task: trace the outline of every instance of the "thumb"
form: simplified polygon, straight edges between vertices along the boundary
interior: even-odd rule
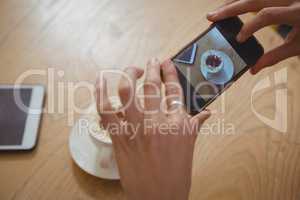
[[[210,110],[203,110],[202,112],[193,117],[192,117],[190,122],[191,122],[193,128],[197,127],[196,128],[196,130],[199,131],[201,126],[211,115],[211,114]]]
[[[256,74],[263,69],[267,67],[269,67],[278,63],[290,57],[296,56],[296,55],[300,54],[300,50],[297,45],[299,44],[295,41],[292,42],[284,43],[284,44],[280,46],[273,49],[262,56],[257,63],[257,64],[250,69],[251,74],[255,75]]]
[[[259,30],[269,25],[280,24],[296,24],[298,19],[295,19],[296,14],[292,7],[273,7],[269,8],[266,8],[260,11],[253,19],[246,23],[245,23],[237,37],[238,42],[242,42],[246,41],[249,37]]]

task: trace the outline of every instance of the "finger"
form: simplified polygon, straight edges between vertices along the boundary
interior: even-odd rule
[[[171,60],[166,60],[162,65],[162,73],[163,81],[165,85],[166,93],[166,100],[169,112],[176,111],[184,111],[184,101],[182,88],[179,81],[177,72],[175,67]],[[177,101],[182,103],[177,105],[172,105],[172,103]],[[175,106],[177,107],[172,107]],[[178,112],[173,112],[176,113]]]
[[[264,68],[274,65],[290,57],[300,55],[300,50],[298,46],[297,42],[293,42],[289,43],[286,43],[268,52],[260,58],[256,65],[251,68],[250,71],[253,75],[256,74]]]
[[[226,0],[225,2],[220,8],[231,4],[240,0]]]
[[[109,100],[107,92],[107,88],[106,79],[102,76],[97,79],[96,86],[96,90],[95,92],[97,109],[99,116],[100,114],[101,119],[101,123],[104,127],[104,128],[109,130],[110,125],[113,124],[119,124],[119,120],[115,113],[114,114],[114,109],[113,109]]]
[[[218,10],[231,4],[235,2],[239,1],[241,0],[229,0],[225,1],[223,5],[219,6],[216,10]]]
[[[211,116],[211,112],[208,110],[203,110],[203,111],[190,119],[191,121],[191,123],[194,131],[195,130],[197,132],[199,131],[203,123]]]
[[[159,110],[160,106],[161,99],[160,95],[161,91],[161,83],[160,68],[160,64],[158,60],[159,59],[152,59],[148,62],[147,66],[146,75],[144,86],[144,96],[145,96],[144,100],[145,104],[145,108],[147,111],[151,111],[156,112]]]
[[[257,11],[261,9],[261,5],[258,3],[253,1],[245,0],[241,0],[239,1],[235,1],[232,3],[224,6],[220,8],[215,11],[211,12],[207,14],[207,19],[213,22],[214,22],[225,19],[231,17],[237,16],[249,12]]]
[[[300,37],[299,34],[300,36],[300,26],[295,27],[297,26],[293,27],[292,31],[288,34],[285,40],[286,43],[289,43],[296,39],[296,37]]]
[[[245,23],[237,37],[238,42],[243,42],[245,41],[252,35],[257,31],[264,27],[269,26],[267,25],[282,24],[292,24],[296,23],[295,17],[293,16],[291,7],[273,7],[269,8],[266,8],[262,10],[250,21],[246,23]]]
[[[119,85],[119,93],[120,99],[123,105],[123,107],[125,111],[125,118],[129,120],[135,117],[136,117],[136,115],[140,114],[139,109],[141,108],[138,100],[135,95],[136,87],[136,81],[143,75],[143,71],[144,70],[132,67],[130,68],[125,69],[124,73],[125,73],[121,78]]]

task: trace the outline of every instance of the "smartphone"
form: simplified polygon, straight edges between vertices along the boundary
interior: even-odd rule
[[[186,108],[191,115],[194,115],[200,112],[204,109],[220,95],[235,81],[240,77],[252,66],[253,66],[264,53],[264,50],[262,46],[254,36],[250,37],[246,42],[240,43],[236,40],[236,38],[244,23],[237,17],[233,17],[212,24],[209,28],[185,47],[176,55],[172,59],[177,69],[180,82],[184,92]]]

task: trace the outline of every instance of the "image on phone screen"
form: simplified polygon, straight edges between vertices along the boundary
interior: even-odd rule
[[[239,55],[231,45],[217,28],[218,27],[213,27],[200,38],[182,51],[173,59],[173,61],[177,69],[185,78],[188,83],[193,89],[195,94],[189,95],[194,97],[193,103],[192,103],[196,110],[201,110],[206,104],[212,100],[231,82],[233,78],[247,67],[246,63]]]

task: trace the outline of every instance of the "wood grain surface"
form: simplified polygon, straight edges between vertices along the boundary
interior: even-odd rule
[[[12,84],[27,70],[41,70],[47,74],[30,76],[23,83],[42,84],[48,87],[46,105],[47,112],[43,115],[38,146],[34,151],[13,153],[0,152],[0,200],[15,199],[29,200],[56,199],[124,199],[124,195],[119,183],[97,179],[80,170],[72,161],[68,149],[68,136],[71,128],[68,124],[72,121],[69,116],[75,112],[74,120],[79,115],[73,110],[74,106],[85,108],[92,100],[86,90],[78,90],[75,95],[74,105],[67,103],[70,91],[68,86],[84,81],[91,84],[95,82],[96,74],[100,69],[121,69],[133,65],[143,68],[147,60],[152,57],[163,59],[170,57],[209,26],[204,16],[207,12],[220,5],[223,1],[193,0],[189,1],[177,0],[113,0],[0,0],[0,84]],[[299,132],[300,110],[300,94],[298,86],[300,85],[300,62],[298,58],[292,58],[264,71],[255,77],[247,73],[239,80],[220,98],[209,107],[216,112],[208,122],[215,129],[203,129],[197,143],[194,158],[193,181],[190,198],[200,200],[300,200],[300,136]],[[274,84],[253,96],[253,107],[257,112],[272,119],[276,112],[276,91],[286,89],[288,98],[287,111],[287,132],[283,133],[263,123],[251,109],[251,92],[260,81],[269,77],[271,84],[275,82],[274,74],[282,69],[287,71],[287,82],[278,86]],[[257,34],[259,39],[267,49],[279,44],[281,40],[271,29],[267,28]],[[109,85],[113,92],[117,82],[112,79]],[[47,77],[51,73],[55,74],[53,81],[49,81]],[[226,134],[218,130],[218,124],[223,126]],[[61,100],[60,92],[64,94]],[[252,16],[245,16],[245,20]]]

